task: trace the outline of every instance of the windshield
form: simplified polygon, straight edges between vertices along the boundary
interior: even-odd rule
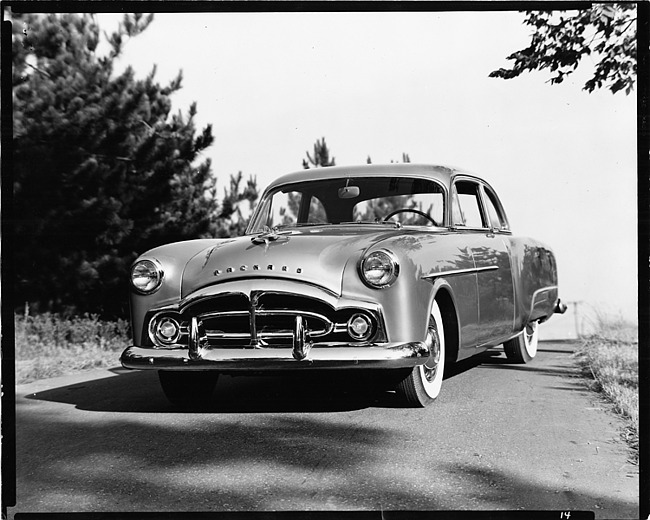
[[[345,178],[310,181],[283,186],[269,193],[261,202],[250,228],[250,233],[257,233],[269,228],[330,224],[398,222],[404,225],[431,226],[442,226],[444,219],[444,190],[439,183],[426,179],[403,177],[370,177],[366,178]]]

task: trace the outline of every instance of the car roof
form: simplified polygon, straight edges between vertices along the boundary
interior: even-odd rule
[[[457,168],[447,166],[409,163],[393,163],[381,165],[377,164],[349,166],[334,166],[305,169],[284,175],[275,180],[268,186],[267,190],[286,184],[314,180],[354,177],[389,177],[397,175],[404,175],[431,179],[440,181],[445,186],[449,186],[454,176],[461,175],[479,179],[476,175]]]

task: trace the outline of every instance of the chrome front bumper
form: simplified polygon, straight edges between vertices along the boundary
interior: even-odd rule
[[[283,370],[366,368],[408,368],[424,364],[429,355],[429,347],[423,342],[409,342],[405,343],[385,343],[360,345],[332,344],[314,344],[300,360],[295,354],[295,348],[211,348],[202,348],[190,355],[190,350],[186,348],[163,349],[132,346],[126,349],[121,356],[121,363],[125,368],[134,369],[212,370],[227,371],[250,370]]]

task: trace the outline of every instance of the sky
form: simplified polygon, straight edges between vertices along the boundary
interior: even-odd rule
[[[157,65],[156,79],[163,85],[183,70],[183,88],[173,96],[174,111],[186,112],[193,101],[197,102],[197,128],[212,124],[215,141],[203,156],[211,158],[213,170],[223,189],[232,173],[256,177],[261,188],[280,175],[302,169],[302,161],[317,139],[324,137],[338,165],[364,164],[369,155],[374,163],[401,161],[402,153],[408,153],[412,162],[456,166],[485,178],[497,191],[515,234],[533,237],[551,246],[558,260],[560,295],[566,302],[580,302],[580,322],[592,311],[637,321],[637,197],[636,90],[629,96],[604,90],[589,94],[581,89],[593,66],[588,61],[560,85],[550,85],[548,72],[532,72],[511,80],[489,78],[490,71],[508,66],[507,55],[528,45],[531,30],[523,24],[522,12],[456,12],[324,13],[157,13],[148,30],[128,42],[116,70],[131,65],[142,79]],[[98,14],[99,25],[110,32],[121,15]],[[572,329],[575,316],[551,319]]]

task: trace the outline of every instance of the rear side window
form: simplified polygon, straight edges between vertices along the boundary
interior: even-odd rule
[[[489,218],[491,222],[491,227],[498,230],[508,230],[509,228],[508,224],[498,202],[496,196],[489,188],[485,187],[484,189],[486,196],[485,202]]]
[[[479,188],[478,184],[470,181],[459,181],[454,184],[452,192],[452,215],[453,225],[474,228],[481,228],[486,227],[482,217],[480,202]]]

